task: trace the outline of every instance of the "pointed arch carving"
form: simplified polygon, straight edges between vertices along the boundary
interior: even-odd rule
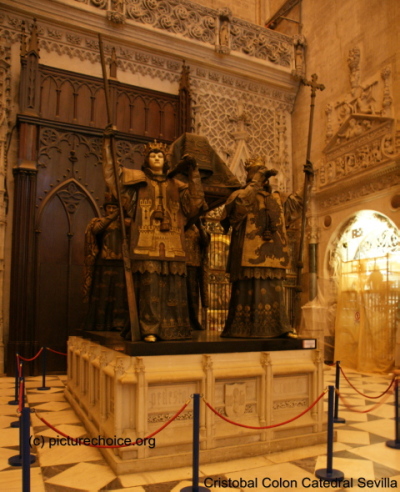
[[[67,214],[74,214],[79,203],[80,199],[87,199],[92,206],[95,216],[100,216],[101,214],[100,209],[98,205],[87,188],[85,187],[74,178],[70,178],[63,182],[53,189],[40,205],[37,216],[37,226],[40,224],[43,212],[46,206],[56,195],[59,196]]]

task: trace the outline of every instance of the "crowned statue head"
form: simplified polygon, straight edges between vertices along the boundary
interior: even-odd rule
[[[251,181],[258,170],[266,168],[266,165],[265,158],[257,155],[245,161],[245,168],[247,175],[247,181]]]
[[[277,175],[278,171],[275,169],[268,169],[267,167],[265,158],[260,156],[256,156],[245,161],[245,168],[247,175],[246,182],[249,183],[255,176],[257,172],[262,173],[262,178],[264,182],[263,186],[264,190],[271,192],[271,187],[269,181],[270,178]]]
[[[155,140],[147,144],[144,148],[143,155],[145,156],[144,163],[142,167],[143,170],[150,170],[154,174],[167,174],[169,168],[168,159],[168,145],[164,143]]]

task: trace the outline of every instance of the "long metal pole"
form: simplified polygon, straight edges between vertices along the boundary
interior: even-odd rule
[[[115,185],[119,210],[122,238],[122,252],[127,292],[129,314],[131,330],[131,340],[136,341],[141,340],[138,314],[132,274],[128,243],[124,218],[124,212],[122,204],[118,170],[116,155],[115,141],[112,135],[110,138],[112,163],[114,172]],[[109,97],[109,88],[102,39],[101,34],[98,35],[101,61],[103,76],[108,124],[111,125],[112,123],[111,109]]]
[[[311,82],[305,79],[301,79],[303,84],[311,87],[311,100],[310,107],[309,128],[307,146],[306,162],[303,192],[303,202],[301,222],[300,239],[299,245],[297,266],[296,283],[296,289],[294,321],[294,328],[298,328],[300,325],[300,318],[301,294],[302,290],[301,285],[301,280],[303,265],[303,260],[305,236],[307,207],[309,196],[310,180],[312,175],[312,171],[307,169],[310,164],[313,124],[316,92],[316,90],[324,90],[325,86],[321,84],[317,84],[317,75],[313,73]]]

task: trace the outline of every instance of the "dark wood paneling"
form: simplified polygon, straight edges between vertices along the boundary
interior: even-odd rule
[[[97,78],[60,70],[40,65],[41,85],[40,117],[67,123],[104,128],[107,124],[107,118],[103,85],[102,81]],[[138,136],[147,136],[166,139],[164,130],[168,127],[169,137],[172,140],[176,138],[179,99],[179,95],[172,95],[131,86],[110,79],[110,99],[112,106],[111,111],[114,116],[114,121],[119,131],[134,134]],[[168,111],[163,110],[168,104]],[[164,120],[166,112],[168,120]]]
[[[102,132],[108,122],[102,80],[92,77],[38,65],[33,85],[24,79],[21,92],[26,110],[18,119],[20,146],[18,165],[15,174],[14,212],[10,320],[10,341],[8,345],[8,374],[15,374],[15,353],[30,357],[43,345],[65,353],[67,337],[82,327],[85,309],[82,300],[84,245],[84,231],[91,218],[100,214],[105,190],[101,161]],[[172,143],[179,127],[179,97],[110,81],[110,99],[118,130],[116,141],[118,159],[124,166],[139,169],[144,161],[141,152],[144,143],[156,137]],[[48,353],[48,371],[65,370],[65,357]],[[38,361],[30,366],[37,373],[42,367]],[[31,98],[28,87],[33,87],[35,94]],[[22,76],[28,77],[26,69]]]

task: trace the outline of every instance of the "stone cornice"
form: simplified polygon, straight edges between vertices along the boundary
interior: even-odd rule
[[[42,50],[56,52],[93,63],[99,63],[97,33],[102,33],[104,38],[106,53],[113,47],[117,48],[119,70],[144,73],[144,66],[153,66],[151,76],[176,82],[180,73],[182,60],[210,70],[217,69],[233,76],[243,75],[254,80],[296,94],[298,85],[291,74],[291,66],[286,67],[233,50],[229,55],[221,55],[215,52],[214,46],[146,25],[134,22],[126,23],[122,26],[115,25],[104,18],[104,11],[74,0],[38,0],[33,3],[28,0],[3,0],[0,12],[0,24],[2,28],[0,35],[11,38],[17,43],[19,39],[22,21],[30,25],[34,16],[38,19],[40,46]],[[157,60],[157,55],[165,60]]]
[[[339,209],[348,207],[350,201],[354,204],[367,200],[375,199],[379,194],[386,193],[388,189],[400,186],[400,158],[397,159],[384,166],[348,180],[345,184],[338,184],[329,188],[329,190],[325,190],[315,193],[314,198],[317,209],[320,213],[326,213],[339,210]]]

